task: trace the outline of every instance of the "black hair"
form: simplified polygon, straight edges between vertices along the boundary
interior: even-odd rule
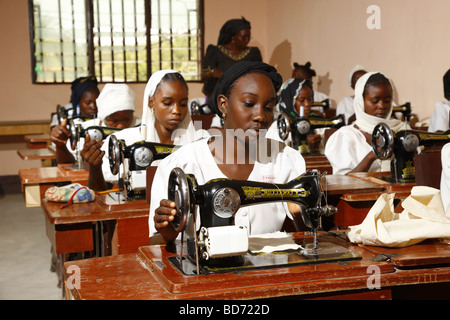
[[[308,77],[312,78],[312,77],[316,76],[316,74],[315,70],[311,69],[311,64],[309,61],[304,65],[300,65],[296,62],[293,63],[295,69],[300,69],[304,71],[308,76]]]
[[[187,83],[184,78],[180,73],[176,72],[172,73],[168,73],[164,75],[158,85],[157,85],[155,89],[155,93],[158,91],[159,87],[162,83],[173,82],[178,81],[184,84],[187,90],[188,90],[188,86]]]
[[[363,97],[367,96],[366,95],[367,89],[369,86],[373,86],[384,85],[388,86],[392,88],[392,86],[388,78],[386,78],[383,74],[379,73],[375,73],[369,77],[365,85],[363,93]]]

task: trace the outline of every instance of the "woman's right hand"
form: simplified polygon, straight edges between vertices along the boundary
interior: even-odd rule
[[[162,231],[160,230],[168,227],[170,222],[173,221],[177,212],[175,203],[176,202],[165,199],[164,199],[160,201],[160,205],[155,211],[154,221],[156,230],[160,232]]]
[[[65,145],[70,136],[69,130],[66,127],[67,120],[65,119],[61,121],[61,124],[59,124],[53,127],[50,134],[50,140],[57,146],[61,146]]]

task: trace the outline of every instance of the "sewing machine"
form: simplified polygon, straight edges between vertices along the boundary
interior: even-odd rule
[[[394,106],[392,112],[392,116],[393,116],[397,113],[401,113],[403,116],[405,121],[408,122],[410,121],[411,117],[411,106],[410,102],[406,102],[405,104],[398,106]]]
[[[142,141],[137,142],[129,146],[126,145],[124,140],[118,139],[115,135],[111,135],[108,146],[110,169],[113,175],[119,175],[119,187],[124,193],[117,193],[119,198],[124,197],[125,200],[138,200],[145,199],[146,179],[146,169],[153,161],[162,159],[169,155],[178,148],[178,146]],[[123,173],[121,178],[120,174],[120,165],[123,164]]]
[[[78,169],[83,169],[83,164],[81,154],[80,156],[81,149],[79,145],[80,138],[85,138],[88,133],[90,136],[91,140],[96,140],[103,141],[107,137],[113,133],[121,130],[122,129],[112,127],[92,126],[85,128],[80,123],[76,124],[71,118],[68,125],[69,129],[69,139],[72,150],[76,151],[78,163]]]
[[[287,265],[291,260],[300,263],[313,263],[354,259],[360,258],[345,248],[325,242],[318,242],[317,233],[321,223],[322,216],[330,216],[337,211],[335,207],[326,205],[322,206],[323,194],[320,181],[323,176],[316,170],[309,171],[285,184],[278,184],[230,179],[214,179],[207,182],[203,185],[198,184],[194,175],[186,174],[179,168],[174,168],[170,174],[168,186],[168,199],[176,203],[177,214],[171,223],[175,230],[181,233],[181,248],[177,257],[172,257],[171,261],[182,272],[188,275],[235,271],[241,268],[250,269],[277,265],[274,261],[281,258],[275,254],[262,256],[249,254],[249,236],[246,227],[234,225],[234,216],[239,208],[263,203],[284,201],[298,204],[301,209],[301,218],[306,226],[312,229],[313,241],[305,245],[302,250],[289,253],[297,257],[286,255],[283,263]],[[185,232],[187,236],[187,257],[184,256],[183,247]],[[199,210],[200,221],[196,221],[196,210],[197,206]]]
[[[192,101],[190,106],[191,108],[191,115],[203,115],[210,114],[212,113],[208,103],[205,103],[201,105],[196,101]]]
[[[411,130],[402,130],[395,133],[385,123],[379,123],[374,129],[372,135],[372,146],[375,153],[379,159],[384,160],[391,158],[391,177],[382,177],[393,182],[415,182],[414,154],[419,146],[442,146],[450,141],[450,131],[442,134]]]
[[[318,102],[313,102],[313,103],[312,107],[314,108],[315,107],[319,107],[323,108],[323,112],[324,111],[328,110],[330,105],[329,103],[329,99],[325,99],[325,100]]]
[[[345,125],[345,118],[342,114],[332,119],[310,118],[301,117],[300,115],[295,112],[291,112],[287,114],[282,112],[277,119],[277,125],[279,136],[282,140],[286,140],[288,136],[289,131],[291,132],[292,140],[292,147],[299,150],[304,155],[311,153],[311,147],[308,142],[307,137],[313,130],[321,128],[339,128]]]
[[[69,121],[69,120],[78,119],[83,122],[84,121],[90,120],[90,118],[82,117],[81,118],[79,110],[71,109],[66,109],[62,106],[61,105],[57,105],[56,114],[58,122],[58,124],[61,124],[63,120],[67,120],[67,125]]]

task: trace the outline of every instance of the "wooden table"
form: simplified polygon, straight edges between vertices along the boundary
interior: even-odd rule
[[[329,193],[328,203],[337,207],[339,212],[334,216],[334,222],[336,225],[344,228],[361,223],[378,198],[384,193],[395,193],[396,205],[396,211],[402,211],[400,201],[409,196],[411,190],[415,183],[391,183],[382,179],[383,176],[390,176],[390,172],[361,172],[359,173],[353,173],[346,175],[346,180],[339,181],[335,176],[328,176],[332,179],[336,179],[337,187],[337,192]],[[371,184],[373,188],[359,189],[355,187],[357,192],[347,185],[356,180]],[[348,188],[348,191],[343,190]],[[354,180],[347,180],[349,178]]]
[[[27,207],[35,207],[41,205],[41,200],[44,198],[45,192],[49,187],[74,183],[79,183],[86,186],[88,182],[88,172],[83,169],[79,170],[71,164],[60,164],[56,167],[27,168],[19,170],[19,175],[21,182],[21,187]],[[36,150],[44,150],[42,149],[33,149]]]
[[[101,195],[96,197],[95,201],[89,203],[73,204],[61,209],[62,203],[51,202],[44,199],[41,206],[45,215],[46,233],[56,256],[56,270],[59,277],[62,282],[62,267],[63,263],[70,260],[70,254],[90,252],[97,257],[137,252],[138,248],[149,243],[148,219],[149,207],[145,200],[132,203],[122,202],[118,204],[113,200],[109,200],[109,195]]]
[[[173,266],[167,259],[177,254],[174,246],[146,246],[139,249],[138,253],[70,262],[64,264],[67,298],[92,300],[103,299],[143,299],[154,300],[167,299],[174,300],[201,299],[205,300],[212,299],[271,299],[275,298],[306,299],[384,299],[401,298],[403,294],[410,292],[411,285],[424,295],[430,286],[435,289],[434,285],[443,286],[446,291],[441,298],[448,298],[448,290],[450,282],[450,264],[443,266],[434,261],[429,261],[427,265],[406,269],[397,268],[392,262],[380,258],[379,254],[362,246],[352,245],[337,237],[326,234],[320,234],[319,241],[335,241],[361,256],[361,260],[305,265],[299,265],[195,276],[186,276]],[[67,279],[73,275],[73,267],[78,268],[79,283],[74,286],[67,286]],[[415,254],[416,245],[408,248],[403,248],[403,253]],[[295,233],[294,238],[298,241],[309,237],[302,233]],[[448,261],[450,256],[450,247],[441,251]],[[412,297],[422,299],[429,297],[420,295]],[[423,250],[419,249],[417,255],[423,255]],[[377,282],[373,281],[375,274],[376,269]],[[428,251],[437,245],[431,244]]]
[[[41,134],[39,135],[25,135],[24,138],[27,143],[27,147],[30,149],[38,149],[47,148],[50,142],[50,135],[48,134]]]

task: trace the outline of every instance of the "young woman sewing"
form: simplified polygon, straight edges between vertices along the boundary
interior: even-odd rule
[[[70,117],[74,117],[74,123],[84,123],[84,118],[91,119],[96,118],[98,110],[97,108],[96,101],[99,95],[98,83],[94,76],[79,78],[72,82],[70,103],[63,107],[70,113]],[[70,135],[69,131],[66,126],[68,121],[63,119],[61,124],[58,123],[57,114],[52,117],[50,137],[51,142],[55,145],[56,153],[56,163],[75,163],[75,156],[68,142]]]
[[[277,91],[281,84],[281,77],[272,66],[259,62],[240,62],[226,71],[215,88],[212,110],[225,120],[223,129],[217,129],[216,133],[211,132],[211,137],[183,146],[174,153],[160,162],[153,181],[149,220],[149,228],[153,243],[171,241],[177,238],[178,234],[169,222],[173,220],[176,212],[174,202],[167,200],[167,190],[168,178],[172,169],[178,167],[186,172],[195,176],[200,185],[214,178],[227,178],[279,183],[285,183],[305,172],[305,163],[300,153],[282,143],[265,138],[264,133],[273,121],[273,110],[277,102]],[[283,203],[262,204],[239,209],[235,216],[235,223],[246,227],[250,234],[266,233],[280,230],[287,216],[291,217],[287,205]],[[269,151],[262,154],[261,150],[266,147]],[[257,152],[252,152],[256,147]]]
[[[139,141],[147,141],[175,145],[181,145],[193,141],[197,136],[188,109],[188,86],[181,74],[174,70],[162,70],[154,73],[150,78],[147,84],[144,92],[143,107],[143,114],[141,126],[125,129],[113,134],[119,139],[124,140],[127,146]],[[82,155],[89,164],[89,187],[97,191],[106,190],[117,182],[117,176],[112,175],[109,164],[108,147],[110,136],[104,142],[92,141],[83,150]]]
[[[373,130],[377,124],[384,122],[395,132],[402,129],[407,129],[410,127],[405,123],[395,119],[391,119],[392,110],[393,90],[389,79],[379,72],[370,72],[362,76],[356,83],[354,104],[356,119],[352,124],[341,128],[331,135],[326,144],[325,149],[325,154],[333,168],[333,174],[346,174],[350,172],[370,172],[383,170],[384,171],[390,171],[389,160],[382,161],[378,159],[373,151],[371,139]]]

